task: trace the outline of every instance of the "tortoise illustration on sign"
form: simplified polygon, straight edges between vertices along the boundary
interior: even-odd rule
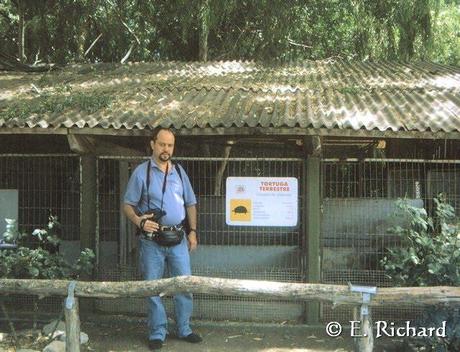
[[[233,221],[239,221],[250,222],[252,219],[251,215],[252,209],[252,203],[251,199],[231,199],[230,202],[230,219]]]
[[[244,214],[248,213],[248,209],[244,206],[241,205],[236,207],[233,210],[234,213],[240,214]]]

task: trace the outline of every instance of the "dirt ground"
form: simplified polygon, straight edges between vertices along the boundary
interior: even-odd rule
[[[224,322],[208,322],[198,321],[193,324],[194,331],[203,336],[203,342],[199,344],[191,344],[177,339],[172,332],[174,326],[170,327],[171,333],[161,350],[165,352],[174,351],[201,352],[233,352],[237,351],[254,352],[354,352],[353,340],[344,333],[341,337],[335,338],[328,337],[321,327],[314,328],[296,325],[261,324]],[[82,321],[81,330],[87,333],[90,341],[80,351],[85,352],[95,351],[100,352],[143,352],[149,351],[147,344],[145,324],[144,319],[120,319],[115,316],[102,319]],[[394,341],[378,340],[376,344],[375,352],[403,351]],[[24,342],[16,349],[0,343],[0,351],[13,352],[17,351],[21,348],[30,348],[37,351],[42,351],[43,345],[29,343]],[[1,331],[6,332],[4,323]]]
[[[194,331],[200,334],[203,338],[203,342],[199,344],[192,344],[179,340],[171,333],[161,351],[173,351],[202,352],[208,351],[225,352],[243,351],[248,352],[256,351],[271,352],[277,351],[282,352],[286,351],[297,352],[322,352],[331,351],[338,352],[353,351],[352,341],[341,338],[335,339],[322,337],[313,329],[285,326],[262,326],[251,324],[241,324],[207,323],[202,322],[194,324]],[[86,327],[91,340],[89,347],[94,350],[112,352],[131,351],[135,352],[148,351],[144,324],[125,327],[117,326],[113,332],[109,329],[101,329],[101,325],[95,330],[93,324],[87,323]]]

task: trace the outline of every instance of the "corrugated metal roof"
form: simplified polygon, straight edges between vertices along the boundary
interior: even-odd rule
[[[407,64],[390,62],[370,63],[339,62],[306,62],[281,65],[266,65],[250,62],[222,62],[200,63],[166,62],[123,64],[75,65],[49,74],[0,73],[0,127],[80,128],[89,127],[140,129],[160,124],[177,128],[230,127],[288,127],[341,129],[392,130],[447,132],[460,132],[460,68],[427,63]]]

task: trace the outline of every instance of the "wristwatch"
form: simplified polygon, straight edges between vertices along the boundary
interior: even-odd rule
[[[188,231],[190,232],[188,233],[193,232],[197,233],[197,230],[193,228],[192,228]]]

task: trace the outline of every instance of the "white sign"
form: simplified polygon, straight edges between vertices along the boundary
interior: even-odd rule
[[[298,219],[298,183],[297,178],[287,177],[228,177],[226,181],[226,223],[229,225],[252,226],[280,226],[293,227],[297,225]]]

